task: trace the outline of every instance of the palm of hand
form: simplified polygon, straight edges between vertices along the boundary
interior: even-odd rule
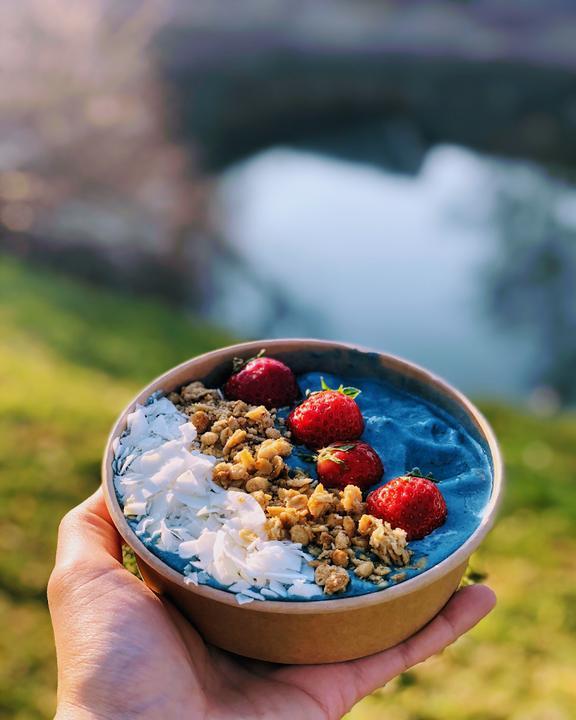
[[[243,659],[205,644],[197,632],[171,604],[160,599],[121,565],[120,542],[98,493],[69,514],[61,526],[57,563],[48,589],[59,662],[59,718],[168,718],[172,720],[204,718],[219,719],[296,717],[333,720],[342,716],[355,702],[406,669],[444,648],[490,611],[495,599],[487,588],[475,587],[460,591],[432,623],[406,643],[369,658],[333,665],[301,666],[279,666]]]

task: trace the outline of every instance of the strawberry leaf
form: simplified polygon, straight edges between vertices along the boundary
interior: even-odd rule
[[[316,462],[318,458],[318,455],[299,450],[296,452],[297,456],[306,462]]]
[[[360,389],[352,387],[345,387],[341,384],[335,391],[338,392],[354,399],[361,393]],[[334,391],[334,388],[332,388],[325,382],[324,377],[321,376],[321,391]]]
[[[340,392],[345,395],[354,399],[361,393],[361,390],[357,388],[351,387],[343,387],[342,385],[338,388],[338,392]]]

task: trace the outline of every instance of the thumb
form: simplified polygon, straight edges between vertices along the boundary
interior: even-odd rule
[[[89,565],[115,565],[122,560],[121,540],[112,522],[104,501],[102,490],[98,489],[95,493],[65,515],[59,526],[55,569],[82,567]]]

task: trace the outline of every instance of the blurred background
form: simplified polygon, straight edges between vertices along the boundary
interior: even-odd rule
[[[55,708],[55,664],[44,593],[59,517],[97,485],[100,450],[114,416],[142,383],[182,359],[240,338],[310,336],[357,342],[406,357],[437,372],[479,401],[501,439],[508,466],[509,490],[501,522],[473,561],[471,582],[486,575],[501,598],[497,612],[454,647],[360,703],[349,716],[354,720],[393,716],[398,720],[562,720],[575,718],[576,612],[576,414],[576,8],[571,0],[431,0],[246,0],[232,4],[226,0],[23,0],[0,4],[0,584],[0,718],[49,719]]]

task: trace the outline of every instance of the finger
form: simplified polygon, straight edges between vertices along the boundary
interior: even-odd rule
[[[357,679],[357,692],[361,697],[384,685],[399,674],[440,652],[473,627],[492,610],[496,601],[495,595],[491,589],[485,586],[470,586],[457,592],[439,614],[424,628],[406,641],[395,647],[373,656],[351,662],[349,668]]]
[[[496,599],[492,590],[484,586],[471,586],[458,591],[439,614],[426,626],[411,638],[397,646],[372,656],[339,664],[295,667],[279,671],[285,681],[289,681],[315,695],[327,706],[334,700],[334,688],[339,687],[338,700],[342,715],[360,699],[384,685],[399,674],[442,650],[475,625],[494,607]]]
[[[56,567],[73,565],[78,563],[101,562],[122,562],[121,540],[111,520],[103,497],[102,490],[98,488],[96,492],[79,505],[68,512],[60,523],[56,556]]]

